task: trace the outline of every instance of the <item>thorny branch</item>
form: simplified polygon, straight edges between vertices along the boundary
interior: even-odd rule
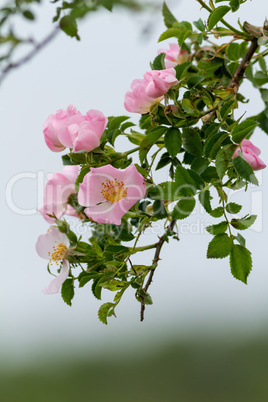
[[[172,219],[170,223],[166,230],[166,231],[160,238],[158,242],[157,244],[156,242],[155,248],[156,248],[154,257],[153,262],[154,267],[151,271],[147,282],[144,288],[143,289],[146,293],[152,281],[154,274],[156,268],[160,259],[160,253],[163,245],[167,239],[167,232],[172,231],[173,231],[174,227],[176,223],[176,220]],[[145,306],[144,297],[142,297],[141,306],[140,320],[143,321],[144,319]]]
[[[229,85],[228,84],[228,88],[233,88],[237,90],[240,84],[240,82],[243,78],[244,77],[244,73],[251,59],[258,47],[257,38],[253,38],[253,39],[250,46],[238,67]],[[212,117],[213,118],[216,114],[216,111],[213,111],[204,122],[204,123],[208,123]]]

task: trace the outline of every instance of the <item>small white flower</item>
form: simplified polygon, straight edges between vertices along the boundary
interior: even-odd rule
[[[59,231],[58,227],[50,226],[47,233],[44,235],[40,235],[37,241],[36,246],[36,250],[41,258],[48,259],[51,264],[56,263],[54,264],[58,265],[62,262],[60,273],[57,277],[53,279],[49,285],[42,290],[44,294],[53,294],[58,293],[62,285],[67,278],[69,273],[69,261],[65,259],[65,257],[70,245],[67,235]]]

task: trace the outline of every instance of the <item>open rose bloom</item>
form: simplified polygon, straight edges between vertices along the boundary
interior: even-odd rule
[[[67,204],[70,195],[76,192],[75,188],[75,184],[79,171],[79,166],[75,165],[76,166],[65,166],[61,173],[54,173],[45,185],[44,205],[39,211],[43,216],[47,222],[51,223],[55,223],[55,218],[48,216],[54,214],[59,219],[66,213],[70,215],[76,214],[72,207]]]
[[[84,211],[87,216],[92,220],[98,223],[110,223],[120,225],[121,219],[125,214],[136,202],[144,197],[146,193],[146,188],[143,176],[139,173],[134,165],[131,165],[125,169],[119,170],[110,165],[97,168],[91,168],[90,172],[86,174],[78,192],[78,201],[80,205],[88,207]]]
[[[158,50],[158,54],[164,53],[166,54],[165,59],[165,66],[167,69],[172,68],[189,60],[189,52],[188,54],[187,50],[182,50],[178,44],[169,44],[169,49],[162,49]]]
[[[172,86],[178,82],[176,78],[176,74],[175,69],[172,68],[164,70],[153,70],[144,74],[144,79],[136,79],[132,82],[131,87],[131,91],[127,91],[125,97],[124,106],[127,111],[136,113],[145,114],[149,112],[152,105],[161,101],[164,97],[164,96]]]
[[[55,114],[51,114],[46,121],[43,128],[44,135],[46,144],[52,151],[57,152],[64,150],[66,147],[71,148],[74,152],[82,150],[89,152],[96,148],[100,145],[100,139],[106,127],[108,120],[103,114],[102,112],[93,109],[88,111],[84,116],[71,105],[65,110],[58,110]]]
[[[43,293],[48,294],[53,294],[58,293],[63,283],[67,279],[69,272],[69,262],[65,258],[67,254],[70,244],[68,238],[65,234],[60,232],[58,228],[51,225],[48,231],[45,235],[40,235],[37,241],[36,246],[36,250],[40,257],[49,260],[49,264],[56,264],[56,266],[62,264],[60,272],[58,276],[54,278],[48,286],[43,289]]]
[[[254,170],[259,170],[263,169],[267,166],[266,165],[259,157],[261,153],[260,149],[258,147],[254,146],[252,142],[246,139],[243,139],[240,146],[237,148],[233,156],[233,158],[237,157],[239,155],[239,151],[243,153],[242,154],[244,158],[252,168]]]

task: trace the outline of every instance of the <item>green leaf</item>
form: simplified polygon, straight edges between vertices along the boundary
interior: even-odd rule
[[[235,103],[235,100],[231,100],[231,101],[225,103],[220,110],[221,116],[223,120],[224,122],[228,116],[229,113],[231,112],[233,104]]]
[[[192,128],[183,129],[183,148],[189,153],[193,155],[198,157],[202,156],[203,150],[203,148],[200,136],[197,130]]]
[[[34,14],[29,10],[25,10],[23,13],[23,15],[26,19],[30,20],[34,20],[35,18]]]
[[[261,69],[264,74],[266,74],[267,70],[267,68],[265,60],[261,55],[259,58],[258,56],[258,61]]]
[[[196,157],[198,158],[195,158],[191,165],[191,169],[197,172],[199,175],[203,173],[208,166],[209,164],[209,160],[205,158],[201,157]]]
[[[196,192],[196,184],[194,180],[192,178],[188,170],[179,165],[178,165],[176,169],[175,176],[175,181],[177,188],[178,189],[176,189],[178,193],[184,196],[191,196],[195,194]]]
[[[197,190],[203,190],[205,186],[205,184],[203,180],[199,174],[193,170],[192,169],[188,169],[188,172],[192,179],[194,180],[195,184]]]
[[[61,295],[64,301],[67,305],[71,306],[72,304],[71,302],[74,296],[74,283],[72,278],[67,278],[62,285],[61,290]]]
[[[182,198],[176,205],[173,211],[172,216],[173,219],[184,219],[189,216],[192,212],[195,206],[196,200],[195,202],[195,198],[191,197],[185,197],[187,198]]]
[[[166,54],[164,53],[160,53],[162,54],[157,55],[154,60],[152,64],[151,65],[152,70],[164,70],[165,68],[165,58]]]
[[[224,207],[218,207],[210,211],[210,215],[215,218],[218,218],[222,216],[224,211],[223,208]]]
[[[259,89],[261,94],[262,100],[266,103],[268,103],[268,89],[262,88]]]
[[[91,280],[96,278],[96,275],[99,275],[95,272],[89,273],[84,273],[83,271],[84,275],[80,276],[81,274],[79,276],[79,287],[83,287]]]
[[[76,37],[78,41],[80,38],[78,35],[78,31],[77,24],[75,19],[69,15],[67,15],[62,18],[61,17],[60,24],[59,24],[62,31],[63,31],[68,35],[72,37]]]
[[[74,165],[74,164],[71,160],[69,156],[70,155],[62,155],[61,158],[62,158],[62,162],[64,166],[73,165]]]
[[[226,205],[226,211],[231,214],[235,214],[239,213],[242,207],[241,205],[231,202]]]
[[[77,152],[71,152],[70,151],[69,156],[72,162],[74,162],[78,164],[85,164],[86,162],[86,153],[83,151],[79,151]]]
[[[188,69],[191,64],[190,60],[189,62],[182,63],[175,66],[176,76],[177,80],[180,81],[185,75]]]
[[[227,257],[230,253],[233,245],[232,239],[226,234],[225,233],[223,234],[219,234],[214,237],[211,241],[208,246],[207,254],[207,258],[223,258]]]
[[[120,227],[118,238],[121,241],[127,242],[133,240],[135,237],[130,231],[124,228],[122,230]]]
[[[233,227],[238,230],[244,230],[250,227],[255,221],[257,217],[257,215],[252,215],[246,218],[236,219],[232,219],[231,222],[230,222]]]
[[[169,9],[166,3],[165,2],[163,3],[162,14],[164,18],[164,22],[167,28],[171,28],[174,22],[177,22],[176,18],[174,16]]]
[[[164,141],[168,152],[173,159],[179,152],[180,152],[182,144],[182,138],[180,130],[177,128],[173,128],[173,127],[169,129],[168,130],[165,135]]]
[[[223,221],[219,223],[214,225],[209,225],[211,226],[206,227],[206,229],[210,234],[215,235],[223,233],[225,233],[228,227],[228,223],[225,221]]]
[[[155,200],[153,204],[153,209],[154,213],[153,216],[159,219],[162,219],[167,217],[167,212],[165,206],[164,206],[162,201],[158,200]]]
[[[136,145],[140,145],[141,143],[146,137],[145,135],[140,133],[133,130],[131,130],[131,134],[128,134],[127,136],[129,141]]]
[[[200,17],[198,21],[194,21],[193,23],[197,29],[203,32],[205,31],[205,27],[203,22]]]
[[[199,193],[198,197],[201,204],[204,208],[206,212],[211,213],[212,209],[210,202],[211,197],[210,194],[209,190],[204,190]]]
[[[268,83],[268,75],[263,73],[262,71],[257,71],[254,76],[255,84],[256,82],[257,86],[261,86],[267,83]]]
[[[219,139],[220,144],[222,140],[226,134],[223,132],[218,132],[212,135],[208,136],[205,142],[204,151],[204,155],[208,157],[212,151],[212,150]]]
[[[216,167],[217,173],[220,179],[222,179],[223,178],[226,171],[234,153],[237,147],[236,145],[226,145],[228,146],[224,146],[220,152],[218,154],[216,158]]]
[[[158,42],[160,42],[170,38],[173,37],[179,38],[180,34],[182,33],[181,29],[174,28],[170,28],[161,34],[158,40]]]
[[[234,12],[238,10],[240,6],[240,0],[230,0],[229,4],[232,10],[232,12]]]
[[[118,254],[122,254],[127,253],[129,252],[129,248],[121,245],[107,245],[109,246],[105,247],[105,251],[112,253]]]
[[[197,116],[198,114],[198,113],[192,102],[189,99],[185,98],[183,98],[181,103],[183,110],[188,114],[192,116]]]
[[[90,167],[89,166],[86,166],[82,167],[82,168],[76,180],[76,184],[78,184],[78,185],[83,182],[83,180],[86,174],[90,171]]]
[[[213,10],[208,19],[208,30],[211,30],[226,14],[232,9],[228,6],[221,6]]]
[[[156,170],[158,170],[166,166],[170,163],[171,163],[172,160],[168,152],[164,152],[166,153],[162,154],[160,159],[156,167]]]
[[[254,174],[253,170],[249,164],[239,155],[233,159],[232,162],[235,169],[239,176],[247,181],[251,182],[253,184],[258,185],[258,181],[255,175]]]
[[[92,292],[95,297],[99,300],[101,300],[101,296],[102,288],[100,285],[103,281],[104,283],[104,278],[102,277],[103,278],[98,278],[93,282],[92,287]]]
[[[191,77],[187,82],[188,88],[190,89],[200,84],[205,78],[205,77],[199,75],[195,75]]]
[[[173,25],[174,28],[177,28],[183,31],[188,30],[192,31],[192,26],[190,22],[186,21],[181,21],[179,22],[175,22]]]
[[[220,137],[217,140],[213,146],[209,154],[209,158],[214,160],[217,155],[224,140],[229,137],[229,133],[225,132],[222,132]]]
[[[239,60],[240,56],[240,45],[237,43],[231,43],[228,47],[227,51],[227,55],[230,61],[231,60],[235,61]]]
[[[143,300],[145,304],[149,305],[153,304],[152,298],[151,297],[147,292],[140,288],[140,289],[137,290],[136,295],[137,300],[140,302]]]
[[[129,119],[129,117],[127,116],[115,116],[117,117],[112,117],[109,121],[108,127],[109,125],[109,130],[114,130],[119,129],[120,125],[125,121]]]
[[[180,34],[178,40],[179,46],[182,46],[187,38],[190,36],[191,36],[192,32],[191,30],[187,30],[187,31],[180,32],[182,33]]]
[[[260,37],[259,37],[257,42],[259,46],[263,46],[267,45],[268,41],[268,37],[266,36],[262,36]]]
[[[117,291],[125,287],[126,287],[127,283],[126,281],[121,281],[117,279],[112,279],[107,282],[103,282],[99,285],[106,289],[110,290],[111,291]]]
[[[218,175],[217,174],[216,168],[213,166],[208,166],[208,168],[201,174],[201,178],[207,183],[209,183],[219,179]]]
[[[247,284],[247,278],[252,268],[252,260],[250,251],[241,245],[234,245],[231,251],[230,256],[230,260],[231,272],[234,277],[239,280],[246,284]]]
[[[162,127],[159,127],[149,133],[141,143],[140,146],[139,154],[141,165],[145,159],[148,152],[155,143],[159,140],[162,135],[164,135],[167,130],[167,127]]]
[[[253,120],[247,119],[235,127],[232,133],[232,138],[235,143],[239,144],[246,136],[251,134],[255,128],[257,125],[258,127],[258,122],[257,122]]]
[[[171,182],[167,181],[169,182],[164,182],[159,184],[155,186],[151,186],[148,190],[148,192],[147,197],[153,199],[153,200],[170,201],[175,201],[179,199],[185,194],[180,193],[180,189],[178,186],[175,182]]]
[[[129,128],[134,126],[137,125],[131,122],[126,122],[122,124],[120,128],[123,133],[127,128]]]
[[[246,244],[246,241],[244,237],[239,233],[237,233],[236,239],[244,248]]]
[[[99,320],[103,323],[107,325],[107,318],[110,311],[114,309],[115,304],[110,302],[106,302],[108,303],[105,303],[99,308],[98,315]]]
[[[205,60],[203,60],[199,61],[198,65],[199,66],[197,67],[204,71],[201,72],[208,78],[214,76],[215,71],[219,69],[222,65],[222,59],[216,58],[212,60],[207,61]]]

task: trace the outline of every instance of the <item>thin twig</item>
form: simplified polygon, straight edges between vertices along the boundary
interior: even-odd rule
[[[8,64],[2,71],[0,77],[0,85],[6,77],[12,70],[21,66],[32,59],[40,50],[44,48],[47,44],[53,40],[60,31],[58,25],[46,38],[35,46],[28,54],[17,61],[18,62]]]
[[[143,290],[144,290],[146,293],[152,281],[154,274],[156,268],[160,259],[160,253],[163,245],[166,241],[167,237],[167,232],[169,231],[173,231],[174,227],[176,223],[176,220],[172,219],[170,223],[166,230],[166,231],[159,239],[158,243],[156,243],[156,249],[153,261],[154,268],[150,271],[150,274],[147,282]],[[140,320],[143,321],[144,319],[145,306],[144,297],[142,297],[141,303],[141,307]]]
[[[254,38],[249,48],[245,54],[245,55],[238,67],[228,87],[233,88],[238,88],[239,85],[241,80],[243,79],[244,73],[251,59],[258,47],[258,38]]]
[[[233,88],[237,90],[239,86],[241,81],[244,77],[244,74],[247,67],[248,66],[251,59],[258,47],[257,38],[254,38],[252,41],[250,46],[238,67],[231,81],[228,86],[228,88]],[[213,111],[204,122],[204,124],[209,123],[210,119],[214,117],[217,111]]]

